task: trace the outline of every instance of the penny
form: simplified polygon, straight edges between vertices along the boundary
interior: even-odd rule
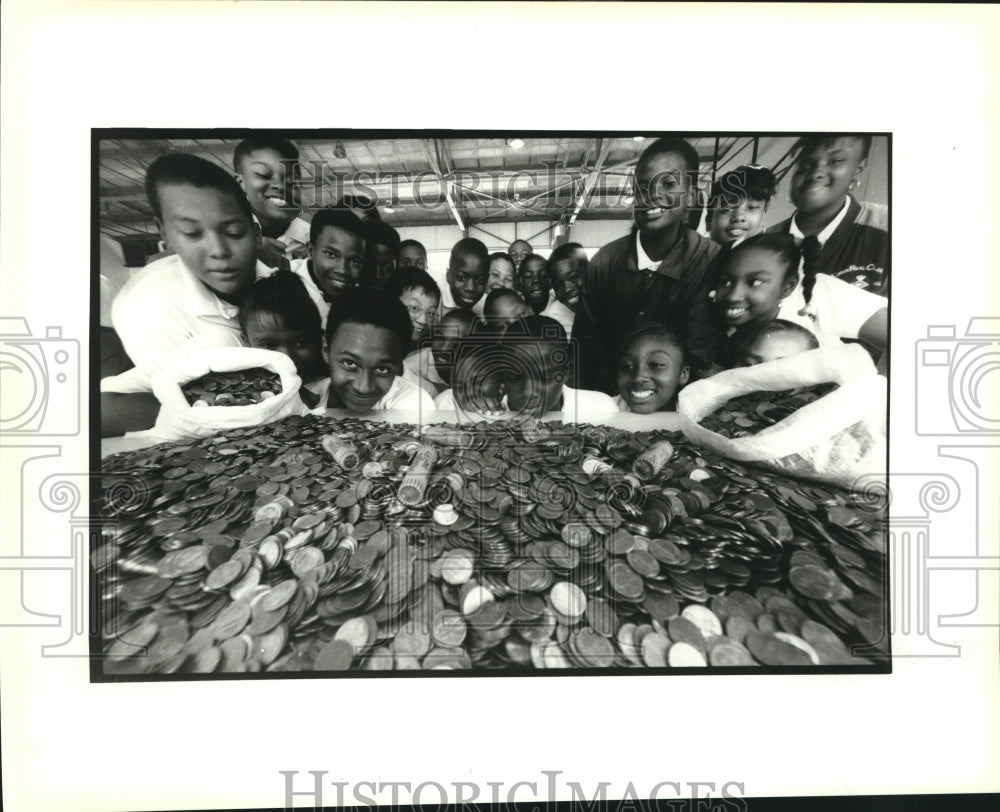
[[[737,642],[732,640],[727,640],[709,648],[708,656],[709,662],[712,666],[730,667],[753,666],[755,663],[749,651]]]
[[[679,433],[546,423],[523,430],[514,420],[462,427],[468,446],[440,449],[418,501],[397,498],[420,446],[417,427],[311,415],[107,457],[103,465],[108,483],[138,474],[150,483],[148,500],[138,513],[122,513],[121,502],[103,483],[98,498],[108,528],[93,559],[98,598],[137,635],[152,635],[144,651],[105,632],[106,673],[187,674],[201,652],[201,668],[227,673],[310,669],[337,634],[351,636],[331,652],[364,670],[438,668],[600,667],[609,661],[616,667],[645,665],[641,649],[647,637],[654,662],[669,663],[669,650],[685,642],[723,668],[761,662],[745,642],[751,638],[766,658],[814,664],[807,645],[820,665],[870,662],[849,656],[849,646],[883,638],[886,566],[883,511],[864,503],[850,492],[765,472],[693,447]],[[785,406],[770,392],[757,409],[733,410],[725,427],[744,432],[735,420],[773,420]],[[669,459],[643,480],[630,473],[645,450],[665,441],[673,447]],[[350,439],[358,464],[343,468],[322,446],[326,436]],[[580,466],[585,457],[595,461],[590,474]],[[670,646],[656,654],[658,637]]]
[[[789,571],[789,580],[794,588],[805,596],[817,600],[830,600],[836,592],[836,586],[830,571],[815,565],[808,564],[792,567]]]
[[[700,628],[687,617],[683,615],[672,619],[667,623],[667,631],[670,638],[674,643],[685,643],[703,653],[707,652],[707,644],[704,636]]]
[[[723,634],[722,624],[717,616],[708,608],[700,605],[692,604],[684,608],[681,615],[695,625],[705,638]]]
[[[671,642],[666,636],[656,633],[646,635],[643,639],[641,644],[642,658],[644,663],[650,667],[666,667],[668,649],[671,648]]]
[[[341,671],[349,669],[355,656],[355,651],[351,643],[343,639],[333,639],[323,647],[316,658],[314,668],[320,671]]]
[[[668,653],[668,665],[671,667],[704,667],[708,664],[702,651],[687,642],[679,641],[670,646]]]
[[[587,608],[587,599],[584,593],[577,585],[566,582],[560,582],[553,585],[549,596],[553,606],[562,615],[572,618],[579,618]]]
[[[745,645],[755,659],[765,665],[776,666],[787,665],[791,666],[808,665],[812,662],[809,654],[771,634],[755,631],[749,633],[746,638]]]
[[[466,636],[467,627],[465,621],[459,613],[451,610],[443,610],[434,617],[432,625],[431,634],[436,643],[443,646],[456,647],[462,644]]]

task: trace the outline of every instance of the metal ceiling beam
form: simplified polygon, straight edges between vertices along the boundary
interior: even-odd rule
[[[601,169],[610,151],[612,143],[612,139],[598,139],[599,143],[599,153],[593,168],[585,181],[584,188],[576,202],[575,209],[569,220],[568,226],[571,227],[580,213],[595,184],[601,173]]]
[[[467,227],[459,213],[452,197],[451,181],[445,179],[445,197],[452,214],[458,226],[464,235],[467,233]],[[444,177],[441,167],[434,152],[431,148],[433,140],[425,140],[422,142],[430,164],[439,177]]]

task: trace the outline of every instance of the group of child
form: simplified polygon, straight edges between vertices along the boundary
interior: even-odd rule
[[[562,243],[544,259],[523,239],[492,256],[480,240],[464,237],[452,247],[442,286],[429,273],[425,248],[381,221],[372,201],[351,195],[307,219],[294,202],[296,147],[286,140],[265,138],[241,141],[234,154],[235,178],[213,163],[185,153],[161,156],[146,171],[146,192],[168,253],[131,279],[111,303],[112,322],[135,368],[100,382],[105,435],[151,427],[158,406],[148,391],[154,372],[202,347],[246,345],[280,351],[295,362],[308,406],[363,413],[373,409],[463,410],[484,416],[562,411],[566,420],[590,423],[619,410],[644,413],[675,409],[677,393],[687,382],[728,367],[767,362],[845,339],[862,341],[876,354],[886,349],[888,268],[887,210],[851,196],[869,157],[869,136],[804,136],[795,146],[791,188],[794,216],[765,231],[764,221],[777,181],[765,167],[743,166],[726,173],[713,184],[706,204],[706,237],[690,226],[699,160],[691,144],[679,138],[660,138],[644,151],[635,168],[634,229],[601,249],[589,260],[579,243]]]

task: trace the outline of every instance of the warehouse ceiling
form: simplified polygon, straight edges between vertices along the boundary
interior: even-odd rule
[[[631,215],[630,179],[636,159],[652,139],[640,137],[581,137],[572,134],[549,137],[406,138],[328,139],[295,138],[302,167],[299,192],[302,207],[311,210],[330,205],[348,191],[376,198],[382,219],[394,226],[457,225],[464,227],[502,222],[551,221],[569,223],[576,219],[628,219]],[[231,138],[103,139],[99,141],[99,215],[101,232],[121,241],[156,236],[156,226],[142,186],[146,169],[156,157],[171,152],[193,153],[233,171],[233,151],[240,137]],[[688,138],[698,151],[703,180],[711,180],[714,174],[754,160],[782,169],[793,137],[712,136]]]

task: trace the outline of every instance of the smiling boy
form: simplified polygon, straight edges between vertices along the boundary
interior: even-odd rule
[[[324,325],[331,305],[342,292],[359,284],[364,266],[365,246],[363,223],[352,211],[338,209],[322,209],[315,214],[310,225],[307,258],[291,262],[291,270],[301,278],[311,299],[315,302]]]
[[[482,297],[484,293],[489,272],[489,254],[487,248],[480,240],[473,238],[466,238],[459,241],[453,246],[450,256],[446,275],[447,287],[442,293],[442,313],[454,308],[472,310]]]
[[[328,363],[330,378],[312,390],[321,396],[321,408],[346,409],[355,413],[364,413],[374,410],[433,410],[433,400],[416,384],[402,378],[405,349],[411,333],[411,323],[405,308],[399,300],[385,293],[362,288],[353,288],[344,292],[332,305],[327,322],[324,355]]]
[[[687,226],[688,201],[696,184],[699,160],[696,150],[680,137],[655,140],[641,155],[635,171],[634,231],[602,247],[592,259],[581,281],[580,297],[573,328],[573,339],[580,353],[581,387],[615,393],[615,349],[638,322],[651,319],[677,331],[695,368],[708,367],[722,336],[712,318],[708,296],[712,286],[708,267],[720,248]]]

